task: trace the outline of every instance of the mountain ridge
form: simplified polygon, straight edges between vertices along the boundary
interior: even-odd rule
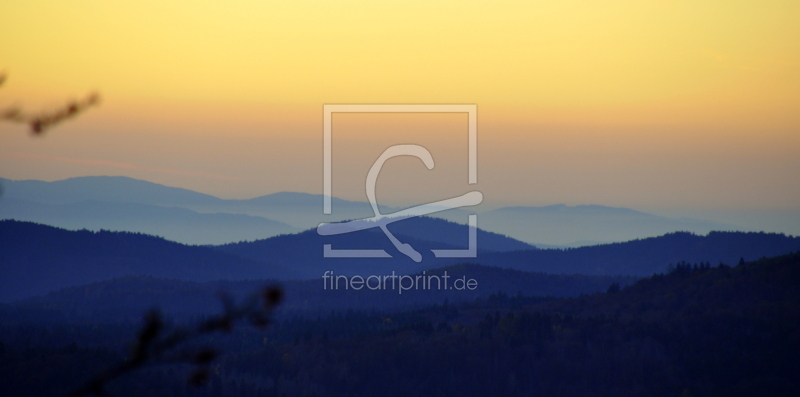
[[[2,206],[2,197],[51,204],[67,204],[87,200],[154,205],[165,207],[177,207],[201,213],[225,213],[255,216],[286,224],[298,230],[316,227],[319,223],[368,218],[375,216],[369,203],[361,201],[350,201],[332,197],[333,215],[322,215],[323,195],[295,192],[278,192],[246,199],[226,199],[182,188],[172,187],[122,176],[85,176],[49,182],[31,180],[17,181],[0,178],[4,193],[0,200]],[[687,218],[670,218],[626,208],[595,205],[568,206],[557,204],[543,207],[509,206],[479,213],[479,227],[483,230],[502,234],[533,245],[552,246],[567,246],[584,245],[588,242],[614,242],[661,235],[671,232],[684,230],[702,234],[715,230],[739,230],[735,226]],[[439,218],[466,224],[466,212],[457,209],[431,215]],[[380,211],[385,215],[399,209],[380,205]],[[6,218],[19,218],[18,214],[6,213]],[[229,237],[226,242],[237,241],[238,237]],[[263,237],[254,233],[249,239]],[[40,217],[34,220],[49,223]],[[125,229],[119,225],[114,229]]]
[[[179,207],[168,207],[148,204],[109,202],[94,200],[87,200],[63,204],[47,204],[6,197],[0,206],[0,219],[10,219],[40,223],[73,230],[101,230],[137,232],[164,237],[169,240],[192,245],[221,244],[249,239],[273,237],[277,235],[298,232],[297,228],[271,219],[244,214],[226,213],[202,213]]]
[[[532,272],[561,274],[647,276],[665,271],[670,263],[688,262],[735,263],[741,258],[751,260],[800,250],[800,238],[766,233],[716,232],[701,236],[685,233],[674,233],[658,237],[613,244],[567,249],[492,251],[479,247],[477,258],[433,258],[430,249],[463,249],[466,245],[466,227],[461,225],[464,241],[430,241],[397,233],[396,237],[421,252],[424,260],[418,263],[399,253],[381,231],[372,229],[324,239],[313,230],[261,240],[216,246],[190,246],[139,233],[72,231],[34,223],[4,220],[0,224],[0,302],[34,295],[60,288],[127,275],[149,275],[199,281],[225,279],[269,278],[286,280],[319,278],[328,269],[344,275],[363,274],[410,274],[465,262]],[[393,257],[375,259],[341,258],[323,258],[323,246],[326,242],[336,249],[383,249]],[[424,225],[442,225],[444,220],[410,219]],[[518,244],[498,236],[495,245]],[[480,232],[479,236],[493,236]]]
[[[9,301],[39,294],[61,288],[128,275],[147,275],[198,281],[224,279],[275,278],[276,274],[291,277],[292,269],[281,264],[254,260],[220,252],[209,247],[184,245],[141,233],[78,230],[74,231],[28,222],[1,220],[0,225],[0,292],[0,301]]]

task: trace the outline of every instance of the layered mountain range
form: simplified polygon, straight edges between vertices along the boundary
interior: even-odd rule
[[[171,187],[125,177],[91,176],[49,182],[29,180],[19,181],[0,179],[0,219],[26,220],[71,229],[108,230],[141,232],[188,244],[221,244],[247,240],[256,240],[313,228],[322,223],[374,217],[369,203],[332,198],[332,215],[322,214],[323,196],[304,193],[281,192],[244,200],[223,199],[185,189]],[[543,247],[567,247],[626,241],[638,238],[653,237],[677,231],[705,234],[714,230],[743,230],[734,226],[704,220],[665,217],[628,209],[594,205],[576,206],[555,205],[542,207],[506,207],[480,212],[478,219],[480,229],[505,235],[527,243]],[[456,209],[431,215],[459,223],[466,224],[468,211]],[[401,209],[380,206],[381,213],[388,214]]]

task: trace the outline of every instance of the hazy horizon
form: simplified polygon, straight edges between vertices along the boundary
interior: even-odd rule
[[[651,210],[644,208],[613,206],[602,206],[610,208],[628,209],[644,213],[675,219],[693,219],[714,222],[724,225],[733,226],[735,230],[783,233],[796,236],[800,234],[800,211],[782,210],[740,210],[694,209]],[[484,213],[503,208],[523,207],[538,208],[564,206],[568,208],[587,206],[601,206],[592,202],[573,204],[555,203],[537,204],[515,203],[508,204],[492,202],[491,200],[486,200],[477,207],[469,207],[477,213]],[[247,197],[233,198],[235,200],[248,200],[280,193],[298,193],[322,196],[321,192],[316,193],[311,192],[276,191]],[[419,202],[395,203],[388,202],[379,204],[397,209],[419,205]],[[208,192],[186,189],[191,191],[223,199],[231,199],[217,196]],[[53,182],[65,180],[69,178],[52,181],[45,181],[34,179],[16,180],[9,178],[5,178],[16,181],[30,181]],[[122,175],[97,175],[101,177],[130,177]],[[363,203],[369,200],[357,198],[353,201]],[[322,214],[322,201],[319,205],[319,213]],[[132,179],[155,183],[157,182],[133,178]],[[0,201],[4,197],[0,192]],[[96,175],[86,175],[85,177],[91,177]],[[166,185],[159,184],[168,187],[178,187]],[[717,230],[727,230],[725,227]],[[445,218],[453,220],[451,216]],[[5,177],[0,174],[0,179]],[[334,198],[342,199],[334,195]]]

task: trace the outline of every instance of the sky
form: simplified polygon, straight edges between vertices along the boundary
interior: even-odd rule
[[[149,1],[70,1],[4,0],[0,6],[0,67],[9,77],[0,90],[0,108],[17,104],[30,112],[46,111],[97,90],[103,103],[41,136],[32,136],[23,125],[0,123],[0,178],[54,180],[87,175],[123,175],[229,198],[248,198],[285,190],[322,194],[323,104],[477,104],[478,113],[478,185],[466,185],[466,116],[462,114],[414,115],[334,114],[333,195],[363,201],[366,171],[385,148],[403,142],[428,147],[437,166],[427,171],[418,159],[391,159],[378,182],[378,198],[388,204],[414,204],[480,190],[491,205],[597,204],[679,214],[694,211],[800,211],[800,1],[732,1],[518,1],[496,2],[448,1]]]

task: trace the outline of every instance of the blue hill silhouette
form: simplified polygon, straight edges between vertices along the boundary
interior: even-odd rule
[[[466,262],[525,271],[558,274],[646,276],[666,271],[669,264],[683,261],[733,264],[741,258],[748,260],[800,250],[800,238],[767,233],[717,232],[704,236],[681,233],[623,243],[568,249],[527,249],[508,251],[525,244],[497,235],[480,232],[478,257],[469,259],[433,259],[430,249],[457,249],[466,246],[467,227],[431,218],[417,218],[396,223],[408,222],[408,230],[425,231],[413,238],[397,232],[397,237],[423,253],[424,261],[417,263],[397,252],[383,233],[376,230],[366,230],[350,234],[326,237],[317,235],[314,230],[262,240],[215,246],[189,246],[138,233],[73,231],[27,222],[0,220],[0,300],[7,301],[36,295],[71,286],[76,286],[123,276],[134,275],[194,281],[263,279],[318,279],[327,269],[342,274],[411,274]],[[395,257],[386,259],[323,258],[322,246],[326,242],[337,248],[383,248]],[[463,245],[434,238],[441,234],[464,235]]]

